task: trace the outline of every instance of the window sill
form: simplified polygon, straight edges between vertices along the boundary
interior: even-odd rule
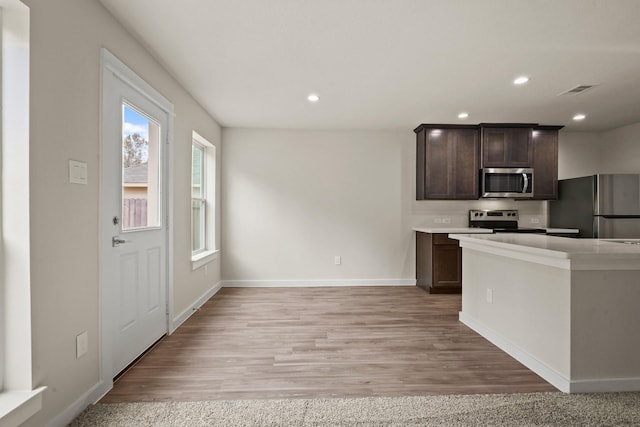
[[[4,391],[0,392],[0,425],[16,426],[21,424],[42,409],[42,396],[46,387],[41,387],[32,391]]]
[[[196,255],[192,256],[191,260],[192,262],[192,270],[195,270],[217,259],[219,250],[212,251],[205,251]]]

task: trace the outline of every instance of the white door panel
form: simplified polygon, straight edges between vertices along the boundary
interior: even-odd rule
[[[147,305],[147,314],[150,315],[159,312],[161,309],[161,303],[162,279],[163,275],[162,268],[162,248],[157,247],[147,249],[147,295],[146,299]]]
[[[136,283],[139,269],[138,253],[134,252],[129,252],[119,256],[119,267],[120,279],[115,284],[119,287],[117,295],[119,295],[118,301],[120,308],[119,318],[118,320],[120,333],[124,333],[126,330],[131,328],[138,320],[137,308],[138,304],[138,299],[136,287]]]
[[[162,106],[163,98],[158,102],[146,91],[108,66],[118,60],[103,52],[103,68],[101,188],[101,295],[103,346],[102,355],[106,360],[103,364],[106,376],[114,376],[128,365],[168,331],[167,298],[167,257],[168,227],[165,221],[169,197],[166,184],[170,119],[170,112]]]

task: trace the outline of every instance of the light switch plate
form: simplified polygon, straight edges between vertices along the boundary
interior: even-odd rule
[[[79,358],[88,352],[88,331],[84,331],[76,337],[76,358]]]
[[[69,160],[69,183],[81,184],[86,185],[87,183],[87,165],[86,163],[73,160]]]

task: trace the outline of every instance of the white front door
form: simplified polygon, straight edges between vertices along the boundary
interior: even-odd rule
[[[120,69],[114,69],[113,63],[125,66],[107,53],[103,53],[101,216],[101,295],[103,347],[102,357],[108,360],[103,365],[104,374],[112,377],[121,371],[168,331],[167,292],[167,200],[166,169],[170,120],[170,113],[148,91],[132,82]]]

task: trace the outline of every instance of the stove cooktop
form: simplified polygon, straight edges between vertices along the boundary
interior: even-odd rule
[[[517,210],[469,210],[469,226],[473,228],[485,228],[492,229],[496,233],[532,233],[545,234],[547,230],[538,228],[527,228],[518,226],[519,215]]]

